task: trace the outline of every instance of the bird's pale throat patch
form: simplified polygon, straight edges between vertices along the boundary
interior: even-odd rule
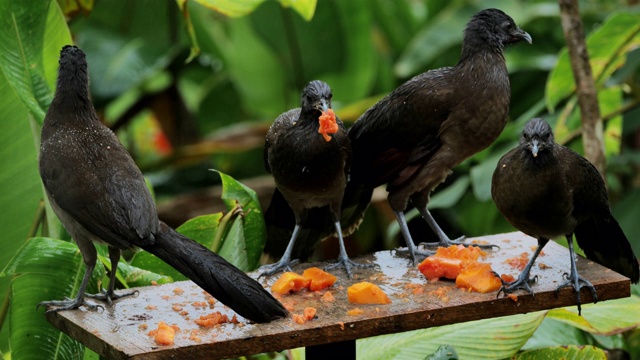
[[[319,118],[319,127],[318,132],[324,137],[325,141],[329,142],[332,138],[327,134],[334,134],[339,130],[334,111],[331,109],[327,110],[322,112],[322,114]]]

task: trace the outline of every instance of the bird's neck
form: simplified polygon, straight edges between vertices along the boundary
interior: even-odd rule
[[[498,60],[504,63],[505,61],[503,51],[503,46],[500,44],[493,44],[489,43],[485,40],[473,38],[466,38],[463,44],[459,64],[465,63],[477,58],[490,60],[487,63]]]
[[[311,128],[317,129],[319,126],[319,116],[321,115],[318,111],[312,110],[310,111],[301,111],[299,118],[296,122],[300,127]]]
[[[91,123],[97,119],[89,94],[88,77],[85,69],[60,69],[60,71],[56,87],[56,91],[49,110],[48,114],[52,113],[59,114],[56,118],[47,116],[46,120],[55,124],[64,121],[72,121],[78,125],[83,122]]]

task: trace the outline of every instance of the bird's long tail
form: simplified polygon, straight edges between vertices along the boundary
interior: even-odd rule
[[[281,192],[276,188],[272,198],[271,203],[265,214],[265,219],[267,230],[267,241],[264,251],[275,258],[281,257],[284,252],[295,226],[295,217],[293,212]],[[336,236],[334,222],[331,212],[328,207],[308,209],[309,210],[300,230],[292,254],[292,259],[299,259],[303,261],[310,257],[321,241],[332,236]],[[345,191],[341,209],[341,224],[344,238],[355,232],[362,221],[371,199],[373,189],[365,186],[349,183]]]
[[[157,256],[193,281],[203,289],[242,316],[252,321],[261,323],[270,321],[287,316],[288,312],[281,303],[277,300],[256,281],[220,256],[194,241],[178,233],[166,224],[161,222],[159,232],[156,237],[154,245],[144,246],[145,250]]]
[[[630,278],[633,283],[637,283],[640,279],[640,272],[638,260],[635,256],[628,240],[616,220],[610,215],[608,215],[580,223],[575,230],[575,234],[578,244],[583,250],[587,258],[596,261],[596,262]]]

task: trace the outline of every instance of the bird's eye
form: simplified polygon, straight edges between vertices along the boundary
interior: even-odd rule
[[[331,94],[333,93],[329,93],[328,98],[327,96],[328,100],[331,100],[333,95]]]
[[[510,31],[514,30],[515,26],[513,23],[509,22],[505,22],[502,27],[506,30],[509,31]]]
[[[307,102],[312,102],[313,100],[311,95],[306,95],[306,97],[305,97]]]

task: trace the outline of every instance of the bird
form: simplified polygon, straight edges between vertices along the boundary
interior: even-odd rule
[[[351,180],[347,188],[342,210],[354,220],[370,200],[372,189],[386,183],[387,199],[399,225],[407,246],[402,252],[408,252],[415,266],[418,256],[428,256],[434,253],[415,247],[404,214],[410,203],[415,206],[439,239],[437,245],[445,247],[454,244],[460,244],[465,239],[450,240],[427,210],[430,194],[451,172],[453,168],[469,157],[489,146],[499,135],[506,124],[510,102],[510,82],[503,52],[506,46],[523,41],[532,42],[531,36],[517,26],[511,17],[499,9],[485,9],[474,15],[465,27],[460,58],[455,66],[431,70],[416,76],[401,85],[366,111],[349,130],[353,153]]]
[[[87,303],[85,297],[104,301],[111,307],[112,301],[135,293],[118,294],[114,290],[117,265],[122,249],[141,248],[155,255],[192,280],[210,294],[248,320],[259,323],[271,321],[288,315],[288,310],[256,281],[218,255],[192,240],[180,234],[159,220],[154,202],[141,172],[113,132],[100,122],[90,98],[88,67],[84,52],[76,46],[66,45],[60,51],[59,67],[55,93],[43,123],[39,159],[39,170],[46,194],[54,211],[81,251],[86,268],[81,285],[75,298],[40,302],[38,307],[43,306],[50,312],[75,309],[82,306],[93,309],[103,306]],[[97,255],[94,242],[106,244],[111,262],[110,282],[107,290],[97,294],[84,294],[96,263]]]
[[[342,200],[348,179],[351,162],[351,145],[343,123],[332,111],[332,92],[328,84],[317,79],[308,83],[302,91],[301,100],[301,107],[290,110],[278,116],[267,132],[263,154],[266,169],[273,175],[277,190],[276,197],[281,200],[285,200],[294,215],[295,221],[294,229],[284,253],[278,262],[261,267],[262,275],[271,275],[283,270],[289,270],[298,261],[291,258],[297,237],[316,209],[327,209],[332,220],[328,225],[338,235],[340,252],[337,262],[327,268],[343,267],[350,278],[352,277],[352,268],[367,267],[369,264],[361,264],[350,260],[345,248],[340,221]]]
[[[597,297],[595,288],[589,281],[578,274],[573,243],[573,235],[587,258],[612,269],[630,278],[636,284],[640,277],[639,265],[628,240],[611,212],[605,183],[598,171],[588,160],[572,150],[556,143],[550,126],[543,118],[534,118],[526,123],[518,146],[506,153],[499,161],[492,177],[492,197],[499,211],[515,228],[537,239],[538,245],[533,255],[517,279],[511,282],[504,281],[498,295],[502,292],[506,294],[522,289],[533,295],[530,285],[536,278],[530,278],[530,271],[537,257],[550,239],[565,236],[568,243],[570,258],[570,273],[563,274],[567,280],[557,287],[556,293],[562,288],[570,286],[574,288],[579,313],[581,313],[580,289],[584,287],[590,290],[596,303]]]

